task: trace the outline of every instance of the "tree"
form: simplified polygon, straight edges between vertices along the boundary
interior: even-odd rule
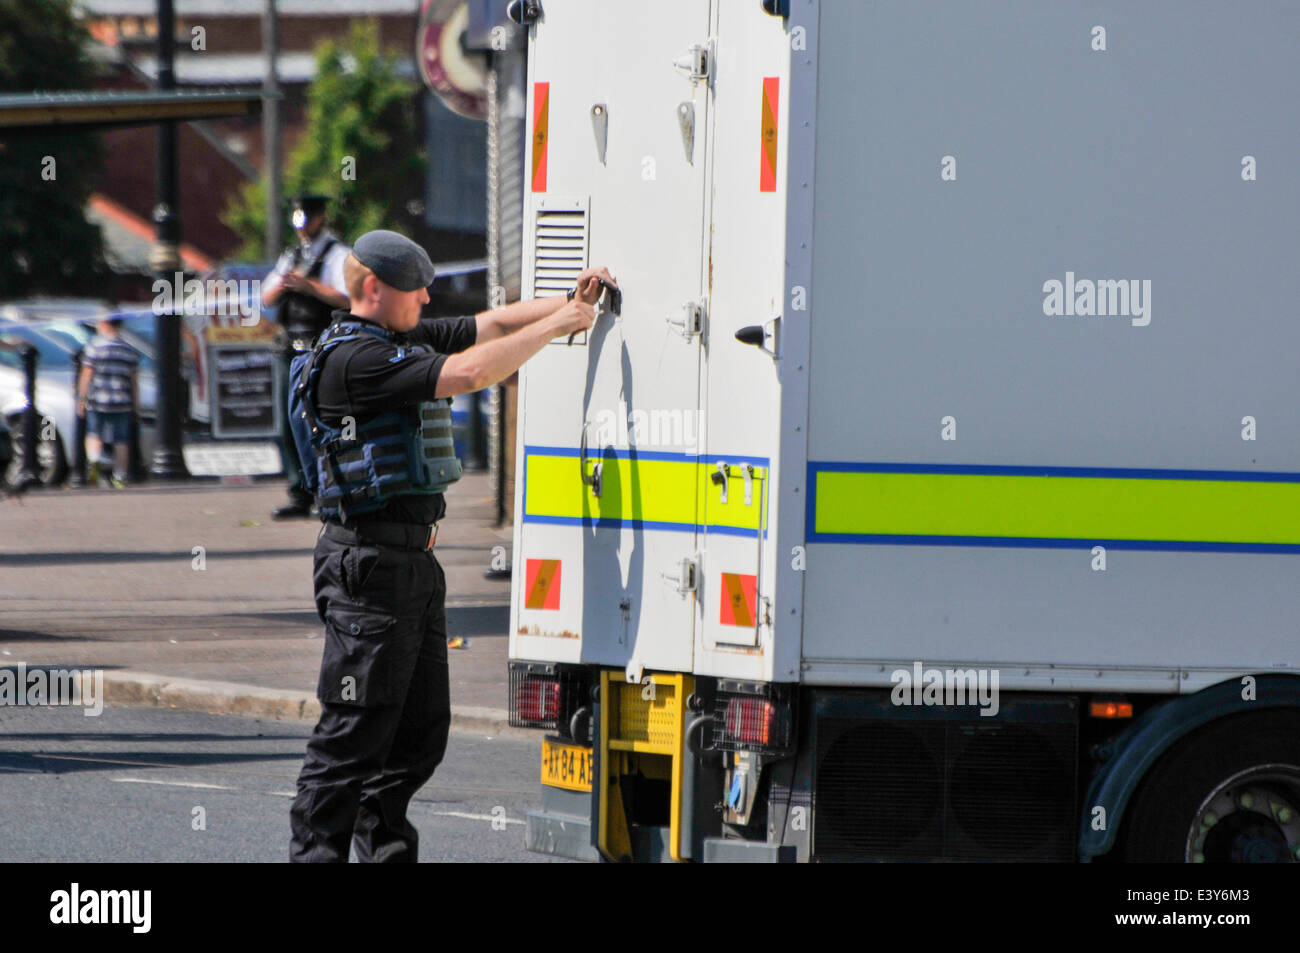
[[[0,292],[6,297],[21,297],[37,293],[92,294],[103,288],[106,273],[100,229],[85,219],[85,207],[102,168],[102,143],[97,135],[54,130],[11,132],[0,137],[0,264]],[[94,69],[84,50],[89,35],[73,15],[72,0],[0,0],[0,93],[90,89]]]
[[[372,21],[355,24],[345,44],[327,39],[316,51],[316,76],[308,90],[307,126],[288,158],[284,176],[284,195],[312,193],[331,197],[330,226],[348,241],[373,228],[387,227],[410,231],[419,224],[407,203],[423,193],[425,159],[415,112],[420,87],[400,76],[397,57],[380,52],[377,27]],[[222,219],[245,240],[240,253],[247,258],[262,259],[264,251],[266,183],[265,177],[245,186]]]

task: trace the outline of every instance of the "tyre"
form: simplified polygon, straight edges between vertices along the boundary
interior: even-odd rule
[[[1300,862],[1300,712],[1273,710],[1234,716],[1193,733],[1161,757],[1142,782],[1122,821],[1119,857],[1130,862],[1251,863]]]
[[[38,478],[40,484],[47,487],[59,486],[66,480],[69,470],[65,448],[61,435],[55,427],[50,438],[41,440],[36,446]],[[10,487],[15,487],[23,465],[25,441],[26,437],[23,428],[23,418],[21,414],[8,418],[11,434],[13,455],[4,473],[4,483]]]

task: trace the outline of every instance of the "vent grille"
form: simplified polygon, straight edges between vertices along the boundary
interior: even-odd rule
[[[887,701],[858,717],[841,717],[844,708],[821,701],[818,707],[827,714],[816,721],[816,806],[814,818],[814,853],[823,858],[1016,861],[1067,861],[1073,859],[1077,761],[1077,716],[1072,700],[1019,700],[1005,703],[997,716],[988,719],[969,709],[912,709],[884,718]]]
[[[559,207],[539,207],[536,212],[534,242],[534,297],[546,297],[565,293],[574,286],[580,273],[587,265],[588,243],[588,221],[586,205],[575,200],[564,200]]]

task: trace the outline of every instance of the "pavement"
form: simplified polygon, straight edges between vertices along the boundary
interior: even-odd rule
[[[122,489],[42,489],[0,502],[0,667],[18,664],[103,669],[107,703],[314,721],[320,712],[315,691],[323,647],[323,629],[313,602],[312,551],[321,526],[316,520],[273,521],[268,514],[287,498],[279,480],[232,486],[198,481],[143,484]],[[536,733],[508,728],[506,705],[509,581],[484,577],[494,555],[509,556],[511,527],[496,528],[489,476],[471,472],[448,491],[448,516],[441,522],[435,553],[446,571],[448,634],[467,638],[467,648],[449,650],[453,728],[534,737]]]

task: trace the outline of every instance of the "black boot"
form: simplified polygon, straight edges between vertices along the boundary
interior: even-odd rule
[[[315,515],[312,500],[295,499],[273,510],[272,518],[278,520],[304,518],[310,518]]]

